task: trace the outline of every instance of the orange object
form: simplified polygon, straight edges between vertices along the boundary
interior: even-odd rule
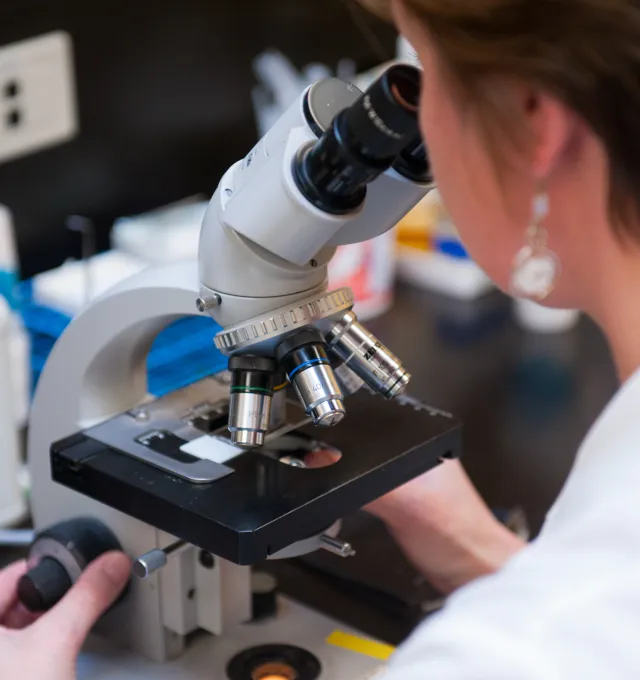
[[[425,198],[409,213],[403,219],[399,224],[397,228],[398,242],[399,245],[426,252],[432,250],[432,241],[435,225],[430,204]]]
[[[364,320],[377,316],[387,311],[393,301],[393,289],[395,278],[395,233],[392,231],[367,242],[348,245],[340,247],[329,268],[330,285],[335,288],[348,287],[353,290],[355,298],[355,310],[359,317]]]

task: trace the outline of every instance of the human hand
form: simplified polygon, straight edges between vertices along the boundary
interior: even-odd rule
[[[0,678],[8,680],[73,680],[76,676],[76,664],[78,655],[94,624],[119,596],[128,581],[131,565],[129,559],[124,554],[112,552],[104,555],[90,565],[76,584],[58,604],[47,613],[39,617],[29,613],[17,601],[17,583],[27,569],[25,562],[17,563],[0,572]]]
[[[496,519],[475,488],[458,460],[450,460],[372,503],[367,509],[384,521],[407,556],[435,587],[448,594],[476,578],[495,572],[526,544]]]

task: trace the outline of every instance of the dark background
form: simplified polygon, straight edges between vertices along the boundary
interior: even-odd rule
[[[115,218],[149,209],[195,194],[212,194],[222,173],[252,147],[257,138],[250,95],[253,79],[251,59],[269,46],[281,49],[299,67],[316,60],[334,67],[343,56],[353,58],[361,69],[370,67],[395,54],[394,29],[375,20],[351,0],[183,0],[174,3],[168,0],[4,0],[0,5],[0,46],[55,30],[65,30],[73,37],[81,134],[65,145],[0,165],[0,202],[7,205],[15,214],[23,272],[26,276],[57,265],[70,255],[79,255],[78,246],[64,228],[69,214],[83,214],[96,221],[100,246],[107,246],[109,229]]]

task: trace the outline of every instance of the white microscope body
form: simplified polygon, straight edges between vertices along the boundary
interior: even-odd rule
[[[37,530],[76,517],[91,517],[107,526],[132,558],[169,547],[182,537],[137,519],[139,498],[117,509],[52,481],[51,444],[128,412],[145,419],[144,405],[153,403],[146,386],[146,356],[156,335],[171,322],[188,315],[209,313],[223,328],[215,342],[227,356],[275,361],[283,356],[278,347],[297,333],[312,330],[337,336],[347,327],[365,333],[350,312],[353,302],[349,291],[327,291],[327,266],[337,246],[373,238],[394,226],[430,189],[423,155],[410,143],[416,134],[417,71],[404,65],[388,72],[381,91],[363,95],[352,86],[334,79],[312,86],[247,157],[225,173],[207,211],[201,234],[198,267],[191,263],[152,268],[119,285],[80,314],[57,343],[40,380],[32,411],[29,446],[33,514]],[[366,678],[377,664],[337,649],[329,657],[323,641],[336,624],[291,602],[276,622],[249,630],[241,625],[251,618],[251,569],[218,558],[208,562],[197,547],[187,544],[164,568],[144,579],[133,579],[125,600],[103,619],[98,630],[109,642],[92,642],[94,652],[81,660],[80,677],[214,678],[223,680],[229,658],[249,645],[264,642],[300,644],[323,658],[322,680]],[[340,112],[356,110],[364,132],[362,139],[344,139],[355,131],[344,128],[336,133],[344,147],[324,149],[303,168],[302,156],[317,153]],[[320,406],[310,396],[305,403],[305,383],[295,385],[308,413],[319,425],[331,425],[345,415],[331,393]],[[253,414],[250,403],[234,442],[245,446],[263,443],[260,421],[266,414]],[[376,370],[400,370],[383,364],[367,364],[373,388],[384,384],[394,396],[405,385],[406,377],[395,387]],[[199,390],[223,398],[230,386],[215,380],[188,389],[195,400]],[[49,537],[31,557],[60,550]],[[330,366],[324,359],[315,378],[331,381]],[[188,635],[201,629],[215,636],[188,643]],[[410,150],[409,165],[394,160],[406,146]],[[307,369],[284,370],[292,382]],[[319,159],[328,171],[315,176]],[[412,177],[405,170],[417,159]],[[343,348],[342,362],[352,361]]]

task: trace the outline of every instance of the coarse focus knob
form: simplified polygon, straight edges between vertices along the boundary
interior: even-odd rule
[[[104,553],[121,549],[119,542],[110,530],[102,523],[91,518],[78,518],[54,525],[38,533],[30,547],[28,560],[29,570],[21,579],[18,586],[18,597],[23,606],[31,612],[38,613],[47,611],[57,604],[79,578],[86,567]]]
[[[20,601],[27,610],[34,613],[38,613],[47,611],[56,605],[66,594],[73,584],[67,572],[62,565],[53,558],[47,557],[38,564],[20,579],[18,587],[18,596]]]

